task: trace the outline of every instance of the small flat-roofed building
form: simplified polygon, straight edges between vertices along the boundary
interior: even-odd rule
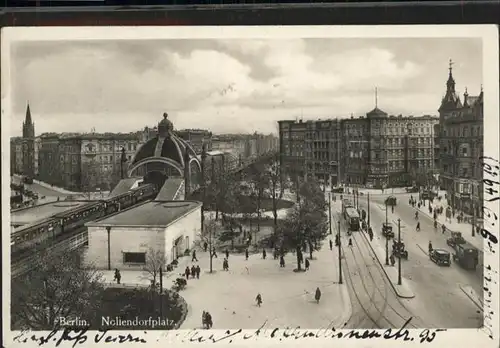
[[[57,214],[71,210],[73,210],[77,208],[90,203],[89,201],[57,201],[25,208],[23,208],[11,211],[11,226],[17,227],[37,222],[51,217]]]
[[[152,201],[117,213],[97,221],[87,223],[88,231],[88,247],[86,255],[86,261],[99,269],[122,269],[142,270],[148,262],[148,253],[160,251],[165,255],[165,260],[167,264],[185,254],[186,250],[191,250],[195,241],[201,230],[201,202],[195,201]]]

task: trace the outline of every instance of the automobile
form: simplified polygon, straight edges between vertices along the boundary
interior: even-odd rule
[[[390,196],[386,198],[385,203],[388,206],[396,206],[397,202],[397,200],[395,196]]]
[[[407,193],[415,193],[419,192],[419,188],[415,186],[411,187],[407,187],[406,190]]]
[[[335,187],[333,188],[332,188],[331,192],[334,193],[344,193],[344,188],[342,187]]]
[[[437,265],[444,266],[450,266],[451,264],[451,259],[450,254],[447,250],[441,249],[433,249],[429,254],[430,260],[437,264]]]
[[[394,234],[395,235],[393,230],[392,225],[391,223],[383,223],[382,228],[382,233],[385,238],[394,238]]]
[[[447,245],[455,249],[455,246],[459,244],[465,244],[466,242],[461,233],[459,232],[451,232],[451,237],[447,239]]]
[[[408,252],[405,248],[405,246],[404,242],[393,241],[392,251],[392,255],[393,255],[397,258],[408,259]]]

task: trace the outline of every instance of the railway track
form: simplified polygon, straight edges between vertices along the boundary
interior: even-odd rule
[[[341,249],[345,257],[345,261],[346,274],[349,282],[351,293],[353,293],[360,308],[364,316],[349,325],[354,327],[373,328],[393,328],[400,327],[411,317],[415,317],[404,305],[397,297],[388,281],[385,274],[376,261],[369,248],[370,258],[373,262],[369,265],[355,253],[360,252],[363,248],[355,238],[353,247],[344,247],[345,243],[342,244]],[[361,280],[361,287],[356,287],[353,278],[354,273],[359,273]],[[407,326],[417,328],[413,319]],[[353,262],[350,266],[347,257],[349,255]],[[368,297],[368,301],[363,301],[362,297]],[[395,303],[391,304],[391,298],[395,298]],[[364,237],[362,243],[368,243]],[[371,270],[376,267],[376,272]],[[397,323],[393,319],[397,317]],[[339,213],[338,218],[342,218]],[[372,327],[365,327],[368,325]]]

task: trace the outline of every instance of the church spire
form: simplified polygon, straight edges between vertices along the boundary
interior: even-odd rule
[[[32,124],[31,112],[30,109],[29,102],[28,100],[27,106],[25,119],[25,123],[26,125],[31,124]]]
[[[450,92],[455,93],[455,83],[452,72],[453,67],[454,63],[451,58],[449,61],[449,75],[447,83],[447,91]]]

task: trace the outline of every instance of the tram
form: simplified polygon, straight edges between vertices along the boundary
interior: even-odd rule
[[[343,199],[342,202],[342,213],[344,216],[344,218],[347,218],[347,209],[350,208],[354,208],[354,206],[350,199]]]
[[[348,230],[351,231],[359,231],[360,227],[360,217],[357,211],[357,210],[352,207],[348,207],[350,208],[346,208],[345,217],[346,222]]]

